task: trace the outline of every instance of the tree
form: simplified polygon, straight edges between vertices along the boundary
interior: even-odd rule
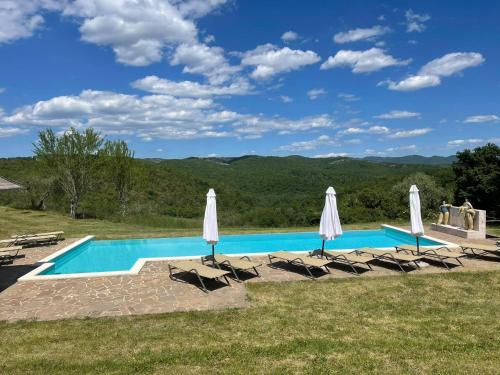
[[[101,152],[105,166],[107,177],[113,185],[116,192],[118,201],[120,205],[121,216],[124,216],[126,212],[130,192],[133,182],[133,161],[134,153],[128,147],[127,143],[123,141],[106,141]]]
[[[40,175],[36,175],[27,179],[24,185],[27,194],[30,202],[30,208],[36,210],[45,210],[46,206],[46,202],[51,192],[53,185],[54,181],[53,177],[45,177]]]
[[[500,217],[500,148],[494,144],[490,143],[484,146],[476,148],[472,151],[468,149],[457,153],[457,161],[452,165],[456,181],[455,200],[461,200],[467,197],[476,208],[488,210],[496,217]]]
[[[76,219],[79,205],[84,196],[91,188],[95,171],[97,154],[102,144],[103,140],[99,133],[90,128],[81,133],[74,128],[70,128],[70,130],[58,137],[51,128],[40,132],[38,142],[34,144],[34,153],[37,160],[41,162],[48,172],[54,176],[59,183],[69,201],[70,209],[70,216]]]
[[[399,207],[400,217],[409,217],[409,190],[412,184],[418,186],[421,203],[421,208],[422,216],[428,218],[432,217],[437,211],[442,201],[449,199],[450,192],[437,184],[434,178],[424,173],[419,172],[405,178],[399,183],[392,188],[392,194],[395,198],[395,202]]]

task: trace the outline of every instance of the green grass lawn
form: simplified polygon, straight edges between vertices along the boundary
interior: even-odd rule
[[[466,374],[495,374],[500,366],[500,272],[473,272],[392,277],[277,283],[247,284],[251,307],[247,309],[180,313],[132,317],[34,322],[0,323],[0,373],[5,374],[180,374],[292,374],[369,373],[390,374],[413,373]]]
[[[154,227],[112,222],[103,220],[85,219],[74,220],[64,215],[54,212],[22,210],[0,206],[0,239],[20,233],[30,233],[59,230],[63,230],[68,238],[85,236],[90,234],[94,235],[99,239],[140,238],[174,236],[202,235],[202,222],[193,222],[193,228],[180,228],[175,226],[175,221],[171,226],[163,227]],[[271,228],[254,228],[248,227],[226,228],[222,227],[220,233],[272,232],[295,231],[316,231],[317,227]],[[343,229],[361,229],[380,228],[380,223],[359,224],[345,225]]]

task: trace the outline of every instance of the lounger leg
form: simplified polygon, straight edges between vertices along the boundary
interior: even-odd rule
[[[232,265],[229,264],[229,266],[231,270],[237,281],[237,282],[241,282],[241,281],[238,276],[235,269],[234,269]]]
[[[369,270],[373,270],[372,266],[368,263],[365,264],[369,267]]]
[[[401,270],[402,272],[406,272],[401,265],[400,262],[396,262],[398,266]],[[415,263],[417,266],[418,268],[418,265],[416,263],[415,261]]]
[[[268,254],[269,262],[270,265],[273,269],[274,267],[274,265],[273,264],[271,255]]]
[[[194,270],[196,275],[197,275],[199,281],[202,286],[202,290],[206,293],[208,293],[208,290],[205,285],[202,279],[196,270]]]
[[[305,265],[304,266],[305,268],[309,274],[312,279],[316,279],[315,278],[308,267]]]
[[[353,271],[353,273],[357,276],[359,276],[359,273],[356,269],[353,264],[349,263],[350,266]]]
[[[450,269],[448,265],[444,260],[445,259],[441,259],[442,264],[446,267],[447,270],[451,270]]]
[[[260,276],[260,275],[257,269],[255,268],[257,267],[253,267],[254,273],[255,271],[256,276]]]

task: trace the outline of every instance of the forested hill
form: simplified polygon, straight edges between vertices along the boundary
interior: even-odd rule
[[[458,159],[455,155],[443,157],[444,156],[434,156],[428,157],[417,155],[407,155],[409,156],[395,157],[387,157],[369,156],[362,158],[364,160],[383,163],[406,164],[412,164],[435,165],[450,165]]]
[[[380,220],[387,217],[396,218],[405,214],[405,201],[409,180],[399,189],[403,192],[396,191],[402,180],[419,172],[430,179],[436,201],[450,195],[453,178],[451,168],[447,166],[375,163],[371,161],[347,158],[309,158],[297,156],[279,157],[246,156],[238,158],[190,158],[178,160],[135,159],[134,184],[126,217],[119,220],[151,223],[164,217],[201,218],[204,212],[205,196],[209,187],[213,187],[217,194],[221,225],[252,225],[267,226],[304,225],[313,224],[319,220],[324,199],[324,192],[328,186],[334,186],[337,192],[344,222]],[[41,194],[44,189],[37,186],[46,179],[31,158],[0,159],[0,175],[32,187],[30,193],[16,193],[0,194],[0,204],[28,206],[33,194]],[[95,184],[92,191],[87,194],[82,206],[87,217],[116,218],[116,207],[112,205],[113,197],[104,184]],[[53,189],[47,202],[47,208],[62,211],[68,210],[59,190]]]

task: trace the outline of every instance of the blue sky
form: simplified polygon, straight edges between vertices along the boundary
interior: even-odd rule
[[[235,156],[254,153],[263,155],[348,156],[449,155],[462,149],[500,140],[500,49],[498,43],[500,32],[500,2],[448,1],[307,1],[253,1],[231,0],[18,0],[0,2],[0,157],[30,155],[38,131],[49,127],[60,133],[72,126],[82,129],[91,125],[111,139],[125,139],[140,157]]]

